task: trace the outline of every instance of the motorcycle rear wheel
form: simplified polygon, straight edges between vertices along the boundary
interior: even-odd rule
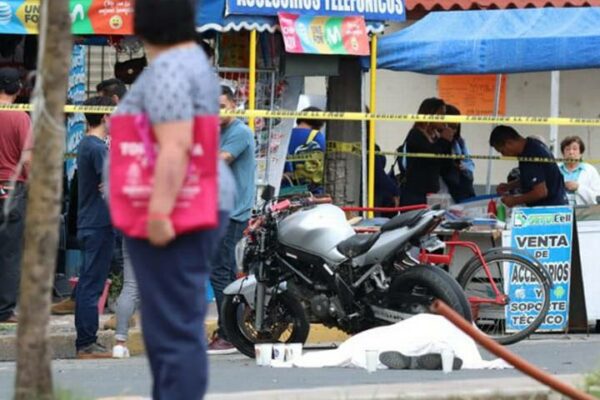
[[[255,357],[254,345],[258,343],[304,343],[308,337],[310,326],[306,313],[302,305],[297,299],[287,292],[282,292],[271,298],[265,313],[265,324],[266,330],[262,332],[257,332],[254,327],[254,320],[255,312],[247,303],[245,298],[241,295],[226,295],[223,300],[221,316],[228,340],[242,353],[251,358]]]
[[[458,283],[446,272],[436,267],[421,265],[417,265],[397,275],[392,283],[390,290],[390,308],[405,313],[416,314],[429,312],[427,300],[435,298],[441,300],[457,312],[468,321],[472,321],[472,316],[470,307],[468,301],[464,292]],[[400,303],[394,300],[394,294],[412,294],[416,300],[421,297],[422,301],[416,301],[413,303]]]

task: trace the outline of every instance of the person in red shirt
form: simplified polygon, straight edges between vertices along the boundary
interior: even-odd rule
[[[24,111],[9,111],[0,111],[0,323],[17,323],[17,317],[15,312],[20,276],[20,263],[22,255],[26,198],[26,184],[31,156],[31,122],[29,117]],[[1,68],[0,73],[0,105],[13,104],[22,88],[19,72],[12,68]]]

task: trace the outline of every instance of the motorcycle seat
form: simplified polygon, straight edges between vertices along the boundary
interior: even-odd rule
[[[352,236],[339,243],[337,246],[337,250],[346,257],[351,258],[361,255],[365,253],[370,249],[380,236],[380,233],[364,234],[359,233]]]
[[[394,230],[403,227],[408,227],[410,228],[416,225],[421,218],[428,210],[423,208],[422,210],[415,210],[406,212],[396,216],[390,220],[381,227],[380,231],[383,232]]]

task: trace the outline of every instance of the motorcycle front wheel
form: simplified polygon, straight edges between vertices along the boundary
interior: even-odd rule
[[[221,318],[223,318],[223,324],[228,340],[242,353],[251,358],[255,357],[254,345],[258,343],[304,343],[308,337],[310,326],[306,313],[302,305],[295,297],[284,291],[273,296],[267,306],[265,313],[264,329],[259,333],[255,328],[255,311],[248,304],[243,295],[228,295],[224,296],[221,312]]]

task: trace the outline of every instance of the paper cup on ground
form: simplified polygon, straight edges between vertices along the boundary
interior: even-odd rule
[[[377,350],[366,350],[365,353],[365,367],[369,373],[375,372],[377,369],[379,361],[378,357],[379,355],[379,351]]]
[[[452,372],[453,368],[454,358],[454,351],[451,349],[444,349],[441,353],[442,364],[442,368],[444,373],[448,373]]]
[[[272,356],[273,350],[273,344],[263,343],[265,344],[255,344],[255,352],[256,364],[260,366],[267,366],[271,365]]]
[[[295,361],[301,357],[302,355],[302,351],[303,347],[302,343],[291,343],[286,345],[285,352],[285,361],[287,362],[291,362]]]
[[[285,354],[286,344],[284,343],[277,343],[273,345],[273,354],[272,359],[282,363],[285,362]]]

